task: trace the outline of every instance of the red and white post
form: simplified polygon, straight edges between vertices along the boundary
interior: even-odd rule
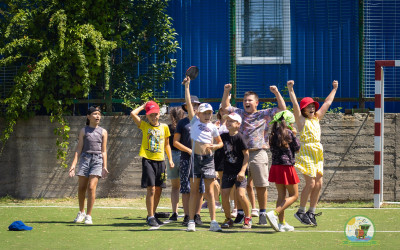
[[[384,72],[383,67],[396,67],[400,66],[400,60],[393,60],[381,61],[377,60],[379,61],[375,61],[375,118],[374,141],[374,207],[379,209],[383,201],[383,164],[384,142]]]

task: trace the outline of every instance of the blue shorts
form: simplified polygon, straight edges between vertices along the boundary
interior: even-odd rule
[[[172,179],[178,179],[179,177],[179,169],[180,161],[181,151],[177,150],[171,150],[172,152],[172,157],[174,165],[174,168],[171,169],[169,165],[169,161],[166,161],[167,171],[167,179],[171,180]]]
[[[76,175],[79,176],[83,176],[88,177],[92,175],[97,176],[102,176],[102,172],[103,162],[102,154],[96,154],[82,153],[80,157],[79,169]]]
[[[216,178],[214,159],[213,155],[199,155],[195,154],[194,157],[194,177],[196,178],[200,178],[211,179]]]
[[[189,194],[190,192],[190,179],[191,175],[190,174],[191,170],[190,163],[190,158],[182,158],[181,156],[180,163],[179,171],[180,179],[180,193],[185,194]],[[202,179],[200,180],[199,189],[199,193],[205,193],[205,189],[204,180]]]

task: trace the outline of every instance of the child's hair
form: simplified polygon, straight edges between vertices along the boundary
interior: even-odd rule
[[[97,111],[101,112],[101,110],[100,106],[93,106],[89,107],[89,108],[87,112],[87,115],[89,115],[94,112]],[[90,121],[87,117],[86,124],[86,125],[90,125]]]
[[[269,137],[269,145],[272,147],[288,148],[290,143],[292,142],[292,139],[288,131],[289,130],[284,120],[283,115],[280,120],[282,122],[275,122],[272,127],[271,129],[271,133]]]
[[[246,93],[245,91],[244,98],[245,98],[250,95],[254,95],[256,99],[257,102],[259,99],[259,97],[257,93],[253,91],[247,91]]]
[[[169,111],[172,123],[171,124],[172,128],[174,128],[175,129],[179,120],[180,120],[184,117],[185,113],[180,107],[173,107],[169,109]]]
[[[301,113],[303,117],[308,118],[307,114],[306,113],[306,112],[304,107],[302,110],[301,108]]]

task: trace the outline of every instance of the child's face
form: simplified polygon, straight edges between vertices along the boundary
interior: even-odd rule
[[[212,115],[212,111],[210,110],[208,110],[204,112],[199,112],[198,115],[200,122],[205,123],[211,122]]]
[[[226,124],[227,129],[231,132],[238,131],[240,127],[241,124],[237,121],[232,119],[233,118],[227,117]]]
[[[315,112],[315,105],[316,104],[312,103],[308,105],[304,108],[304,111],[306,112],[304,112],[307,117],[307,118],[311,119],[314,118],[316,110]]]
[[[87,115],[88,120],[89,118],[90,124],[90,125],[95,126],[99,124],[101,119],[101,115],[100,111],[96,111],[94,112],[93,112],[89,115]]]
[[[248,95],[243,99],[243,103],[244,109],[247,113],[253,113],[257,111],[257,107],[259,103],[255,95]]]
[[[146,116],[149,122],[152,126],[157,126],[159,125],[159,121],[160,113],[152,113],[148,115],[146,115]]]

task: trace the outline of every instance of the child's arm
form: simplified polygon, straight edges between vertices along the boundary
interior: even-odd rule
[[[211,153],[211,151],[214,151],[223,147],[223,142],[220,136],[216,136],[218,137],[213,137],[213,141],[217,142],[215,143],[217,144],[210,144],[207,146],[206,147],[206,151],[207,153]]]
[[[278,112],[281,111],[287,110],[286,109],[286,105],[284,100],[279,91],[275,85],[271,85],[273,86],[270,86],[270,90],[274,95],[275,93],[275,95],[277,99],[278,108]]]
[[[173,141],[173,145],[179,150],[183,152],[185,152],[189,154],[190,155],[192,154],[192,150],[189,148],[185,146],[180,142],[181,134],[175,132],[174,135]]]
[[[182,84],[186,85],[185,86],[185,99],[187,107],[188,115],[188,116],[191,121],[195,114],[194,111],[191,101],[190,94],[190,88],[189,90],[190,82],[190,78],[187,76],[184,80]]]
[[[221,103],[221,108],[222,110],[226,110],[230,105],[230,93],[232,86],[231,84],[225,84],[224,89],[224,91]]]
[[[316,115],[320,121],[324,116],[331,105],[334,99],[336,92],[338,88],[338,81],[336,80],[334,80],[332,84],[333,88],[331,92],[325,100],[325,101],[321,108],[316,112]]]
[[[146,103],[133,110],[130,114],[130,115],[134,121],[137,126],[140,127],[141,120],[138,114],[143,110],[145,109],[145,105]]]
[[[243,149],[245,150],[242,150],[244,157],[242,166],[241,170],[237,176],[237,180],[239,181],[243,181],[245,178],[245,172],[247,168],[249,159],[249,150],[247,149]]]
[[[75,176],[75,171],[76,165],[81,154],[83,147],[84,133],[84,127],[80,132],[78,138],[78,143],[74,157],[74,159],[69,170],[69,176],[71,177]]]
[[[103,165],[102,172],[102,178],[106,178],[106,177],[109,172],[107,166],[107,146],[108,134],[106,130],[104,128],[103,133],[103,137],[101,150],[102,150]]]
[[[305,118],[301,115],[301,111],[299,105],[297,101],[297,98],[294,92],[293,85],[294,87],[294,82],[293,80],[289,80],[287,83],[287,84],[289,95],[290,98],[293,106],[293,112],[297,126],[298,130],[301,131],[304,126],[305,120]]]
[[[170,167],[170,168],[174,168],[174,164],[173,162],[171,148],[169,142],[169,137],[166,137],[165,140],[165,151],[167,155],[169,161]]]

